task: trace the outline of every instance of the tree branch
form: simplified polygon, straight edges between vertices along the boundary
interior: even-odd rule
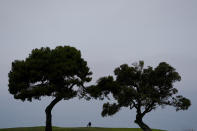
[[[147,106],[147,109],[146,107],[142,114],[143,116],[147,113],[151,111],[153,108],[153,106],[155,103],[153,100],[152,103]]]
[[[61,100],[63,99],[60,97],[56,97],[47,107],[45,111],[47,112],[48,110],[52,110],[52,109],[55,105],[56,104]]]
[[[72,89],[75,84],[74,82],[69,88],[70,89]]]

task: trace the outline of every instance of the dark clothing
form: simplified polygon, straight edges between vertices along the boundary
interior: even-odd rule
[[[91,127],[91,122],[89,122],[87,126],[87,127]]]

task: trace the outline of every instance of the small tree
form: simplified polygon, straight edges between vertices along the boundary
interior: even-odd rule
[[[63,46],[59,46],[54,49],[50,49],[49,47],[37,49],[32,50],[31,54],[24,60],[16,60],[12,63],[12,67],[9,73],[9,92],[14,95],[14,98],[17,99],[32,101],[32,99],[36,99],[40,100],[41,96],[53,96],[54,100],[49,104],[45,110],[46,114],[46,126],[45,131],[52,131],[52,127],[51,118],[52,117],[51,112],[53,108],[57,103],[63,99],[68,100],[72,98],[77,96],[82,97],[84,93],[84,83],[91,81],[90,75],[92,74],[89,70],[87,63],[82,57],[81,59],[81,54],[79,50],[78,50],[73,47],[67,46],[61,47]]]
[[[117,112],[123,107],[130,107],[130,109],[136,108],[136,118],[135,123],[139,125],[144,131],[151,131],[148,125],[143,122],[143,117],[148,113],[160,106],[164,107],[167,105],[176,107],[176,110],[187,110],[191,104],[189,99],[185,98],[181,95],[175,96],[179,91],[173,87],[173,83],[181,80],[179,73],[172,67],[168,64],[164,62],[161,63],[155,68],[150,67],[144,68],[144,62],[140,61],[139,63],[135,63],[131,66],[124,64],[114,70],[115,78],[112,76],[103,77],[98,80],[96,85],[90,86],[87,90],[93,97],[103,99],[106,97],[109,98],[108,94],[112,94],[113,98],[118,102],[111,104],[106,102],[103,106],[102,116],[113,115]]]

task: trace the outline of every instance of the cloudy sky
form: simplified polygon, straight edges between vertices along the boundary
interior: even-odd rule
[[[43,97],[42,101],[24,102],[16,100],[8,93],[8,73],[11,67],[11,62],[17,59],[21,60],[26,58],[32,49],[49,46],[53,48],[59,45],[68,45],[73,46],[80,50],[84,59],[87,61],[90,68],[93,72],[93,83],[100,77],[113,73],[114,68],[124,63],[130,64],[140,60],[144,60],[146,66],[150,65],[154,67],[160,62],[165,61],[175,67],[182,77],[182,81],[174,85],[179,89],[179,93],[191,99],[192,105],[189,110],[177,112],[172,108],[159,109],[149,114],[145,117],[145,121],[150,127],[155,128],[174,130],[182,130],[190,128],[197,129],[197,101],[196,103],[197,83],[196,71],[197,63],[197,1],[195,0],[30,0],[19,0],[15,1],[9,0],[0,0],[0,82],[0,128],[44,125],[45,121],[44,109],[50,102],[52,98]],[[74,99],[69,101],[62,101],[56,105],[53,111],[53,125],[66,127],[81,126],[85,126],[90,120],[94,126],[111,127],[138,127],[134,124],[135,112],[127,109],[123,109],[112,117],[104,118],[100,117],[103,101],[87,101]]]

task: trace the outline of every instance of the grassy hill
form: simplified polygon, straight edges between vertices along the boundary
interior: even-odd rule
[[[87,128],[83,127],[73,128],[67,128],[57,127],[53,127],[53,131],[142,131],[141,129],[137,128],[99,128],[95,127]],[[14,128],[0,129],[0,131],[44,131],[44,127],[26,127],[22,128]],[[162,131],[164,130],[159,130],[155,129],[152,131]]]

